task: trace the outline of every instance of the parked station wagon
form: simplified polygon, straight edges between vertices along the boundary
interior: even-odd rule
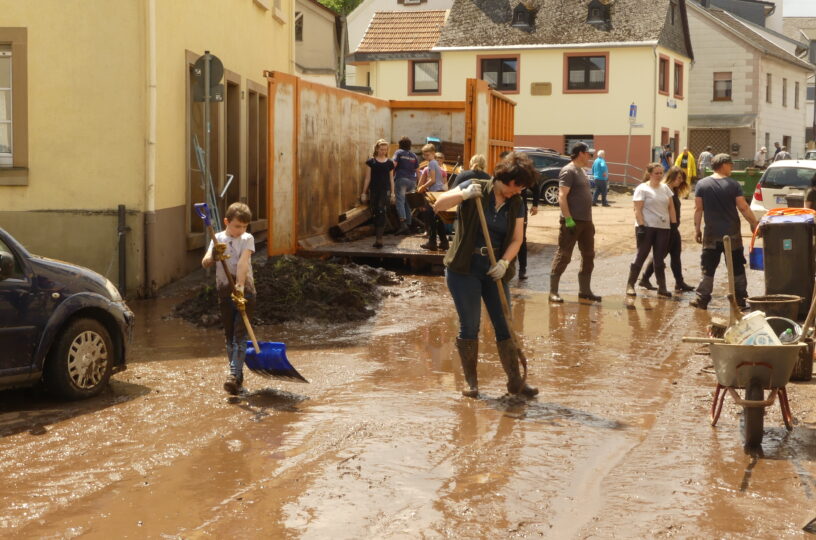
[[[126,365],[126,351],[130,338],[134,316],[117,289],[108,279],[88,269],[68,263],[32,255],[6,231],[0,227],[0,389],[35,385],[42,381],[51,392],[68,399],[86,398],[97,394],[103,390],[112,374],[124,370]]]
[[[810,187],[812,179],[816,173],[816,161],[810,160],[784,160],[771,163],[765,171],[757,184],[750,206],[757,219],[761,219],[769,209],[782,208],[792,206],[802,206],[805,192]]]

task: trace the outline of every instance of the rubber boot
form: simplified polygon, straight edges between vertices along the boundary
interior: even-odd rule
[[[601,302],[602,298],[600,296],[593,294],[590,287],[591,275],[586,275],[578,274],[579,287],[579,291],[578,298],[583,299],[590,300],[596,302]]]
[[[665,269],[661,269],[659,270],[655,270],[655,274],[658,287],[657,294],[664,297],[668,298],[672,298],[672,293],[666,289],[666,282]]]
[[[563,298],[559,296],[558,291],[561,274],[550,274],[550,287],[549,302],[554,303],[563,303]]]
[[[538,389],[530,386],[523,382],[520,373],[519,366],[518,351],[512,339],[508,339],[501,341],[497,341],[498,350],[501,362],[508,378],[507,389],[510,394],[520,394],[526,397],[534,397],[539,393]]]
[[[437,224],[437,229],[439,241],[439,249],[445,251],[449,250],[449,242],[446,231],[444,222],[440,219],[438,219]]]
[[[736,302],[741,312],[745,312],[749,310],[749,306],[747,304],[747,299],[748,295],[747,290],[747,276],[744,274],[740,276],[735,276],[734,284],[735,286]]]
[[[651,283],[649,279],[649,278],[644,275],[640,280],[638,283],[639,286],[647,290],[656,290],[656,289]]]
[[[474,398],[478,396],[477,357],[478,359],[478,340],[472,339],[461,339],[457,338],[456,344],[459,354],[465,380],[468,387],[462,391],[462,396]]]
[[[383,235],[384,227],[380,226],[382,227],[375,227],[375,231],[376,237],[375,241],[373,245],[374,248],[381,248],[383,247],[382,240]]]
[[[635,284],[637,280],[639,269],[633,264],[631,264],[628,278],[627,283],[626,291],[626,295],[634,297],[637,296],[635,288]]]

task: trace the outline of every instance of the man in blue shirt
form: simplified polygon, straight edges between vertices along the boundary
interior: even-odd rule
[[[602,206],[609,207],[607,199],[608,185],[609,178],[608,167],[605,160],[605,150],[599,150],[592,166],[592,176],[594,177],[595,187],[592,205],[597,206],[600,197],[602,201]]]

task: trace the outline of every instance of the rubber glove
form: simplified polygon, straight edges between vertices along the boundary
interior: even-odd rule
[[[480,183],[472,183],[464,189],[461,190],[463,200],[467,200],[479,196],[481,196],[482,192]]]
[[[226,253],[227,244],[223,243],[215,243],[212,250],[212,257],[214,261],[226,260],[230,258],[230,254]]]
[[[366,193],[362,193],[360,197],[360,201],[365,204],[366,203],[368,202],[369,198],[368,194]]]
[[[487,275],[493,279],[497,281],[501,279],[504,275],[509,265],[508,261],[501,259],[487,271]]]
[[[576,227],[576,223],[572,217],[566,217],[565,220],[565,226],[569,229],[573,229]]]
[[[236,284],[232,293],[231,298],[238,308],[239,310],[243,310],[245,307],[247,302],[244,296],[244,286],[242,285]]]

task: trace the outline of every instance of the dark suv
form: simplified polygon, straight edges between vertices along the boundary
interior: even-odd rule
[[[540,180],[541,196],[542,201],[553,206],[558,206],[558,178],[561,168],[570,162],[570,158],[547,150],[528,149],[523,147],[520,147],[515,150],[525,152],[533,162],[534,166],[539,172],[541,176]]]
[[[104,277],[86,268],[33,255],[0,227],[0,352],[0,389],[36,385],[41,379],[50,391],[69,399],[85,398],[98,394],[107,384],[111,375],[125,369],[126,349],[130,339],[134,316],[114,285]]]

